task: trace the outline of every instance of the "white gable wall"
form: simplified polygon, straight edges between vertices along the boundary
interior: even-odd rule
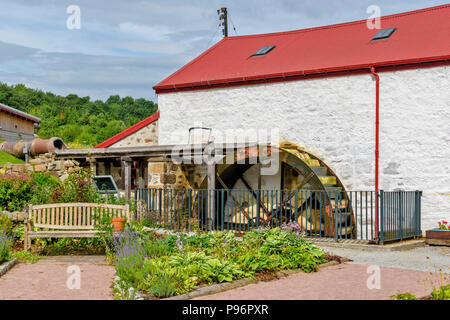
[[[339,177],[348,190],[374,190],[375,110],[375,81],[371,74],[307,80],[160,94],[158,100],[161,116],[159,143],[164,144],[186,143],[190,127],[200,125],[213,128],[213,134],[219,142],[225,130],[246,128],[256,129],[277,127],[280,131],[280,139],[296,143],[326,162]],[[450,217],[450,128],[450,67],[435,67],[431,68],[380,73],[380,124],[380,188],[387,190],[398,188],[409,190],[423,190],[423,229],[435,227],[439,219]]]

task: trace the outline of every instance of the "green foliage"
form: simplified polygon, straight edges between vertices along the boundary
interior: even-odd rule
[[[104,243],[101,239],[97,238],[41,238],[36,241],[39,246],[39,253],[43,255],[53,256],[56,255],[64,255],[77,254],[81,253],[86,255],[93,254],[104,254]]]
[[[95,186],[93,179],[93,174],[91,168],[78,168],[70,171],[68,177],[64,181],[64,182],[53,189],[53,193],[51,195],[52,202],[61,203],[86,202],[87,203],[96,203],[101,201],[101,198]]]
[[[159,258],[155,259],[146,259],[143,268],[145,276],[144,280],[141,285],[140,288],[157,297],[169,297],[177,294],[181,294],[192,290],[195,286],[196,279],[191,277],[185,268],[173,268],[165,258]]]
[[[204,252],[188,252],[188,253],[169,257],[169,266],[176,269],[183,268],[188,272],[186,273],[193,275],[201,281],[209,284],[213,283],[230,282],[235,279],[241,278],[250,274],[244,272],[240,266],[232,262],[226,260],[222,260],[211,256],[206,256]]]
[[[435,300],[450,300],[450,284],[446,285],[444,285],[439,288],[441,289],[438,289],[434,288],[431,294],[431,297]]]
[[[18,259],[20,262],[25,263],[36,263],[40,258],[40,257],[28,251],[14,251],[12,255],[13,257]]]
[[[93,180],[93,175],[90,168],[74,168],[69,172],[69,176],[63,183],[49,173],[15,174],[0,174],[0,209],[11,211],[21,211],[29,204],[68,203],[80,202],[93,203],[125,204],[126,200],[123,196],[119,200],[114,196],[104,197],[99,194]]]
[[[13,229],[12,224],[12,220],[6,215],[0,215],[0,233],[2,233],[9,236],[10,235],[11,235]]]
[[[255,273],[285,269],[300,269],[307,273],[318,270],[318,264],[326,262],[323,251],[306,241],[302,236],[276,228],[259,230],[247,233],[240,242],[233,233],[219,232],[200,233],[190,236],[181,234],[159,237],[152,233],[145,234],[141,232],[141,227],[135,223],[130,223],[130,228],[121,233],[120,237],[113,241],[112,248],[117,274],[125,283],[124,287],[132,287],[149,293],[157,297],[166,297],[188,292],[199,286],[216,283],[227,282],[246,277],[252,277]]]
[[[10,211],[20,211],[27,205],[31,198],[33,188],[33,184],[32,179],[29,175],[21,174],[0,174],[0,208]]]
[[[408,292],[406,293],[400,293],[396,295],[392,295],[391,298],[391,299],[396,300],[418,300],[418,299],[415,295]]]
[[[15,240],[24,241],[24,224],[18,224],[20,225],[16,225],[13,229],[12,232]]]
[[[33,191],[31,198],[31,204],[45,204],[53,202],[51,196],[56,188],[61,186],[60,180],[55,177],[47,172],[36,172],[31,174],[31,176],[34,180]]]
[[[55,136],[62,138],[68,144],[74,143],[85,146],[93,146],[122,131],[128,127],[142,120],[157,111],[157,105],[151,101],[146,100],[142,98],[138,99],[127,97],[112,96],[104,102],[99,100],[91,101],[89,97],[79,97],[73,94],[64,97],[55,95],[49,92],[44,92],[28,88],[21,84],[12,87],[0,82],[0,102],[36,116],[42,119],[39,135],[45,139]]]
[[[11,238],[7,235],[0,231],[0,263],[4,262],[9,260],[11,256]]]

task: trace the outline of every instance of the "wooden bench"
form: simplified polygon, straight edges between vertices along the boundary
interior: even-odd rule
[[[26,251],[31,248],[31,238],[90,238],[97,237],[98,231],[94,229],[96,222],[94,218],[96,214],[101,216],[108,213],[114,217],[122,217],[130,219],[129,205],[114,205],[90,203],[57,203],[55,204],[37,205],[29,206],[28,218],[25,222],[24,233],[24,247]],[[34,228],[48,229],[52,229],[47,231],[41,230],[35,231]]]

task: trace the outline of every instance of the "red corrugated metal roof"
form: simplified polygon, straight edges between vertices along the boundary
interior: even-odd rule
[[[388,66],[436,61],[448,61],[450,57],[450,4],[382,17],[381,28],[397,28],[391,37],[384,40],[370,41],[379,30],[367,28],[365,20],[314,28],[278,33],[230,37],[225,38],[154,87],[157,93],[186,90],[216,86],[246,84],[274,79],[282,80],[300,76],[340,71],[359,70],[373,66]],[[260,47],[273,45],[277,47],[265,56],[251,57]]]
[[[119,141],[135,132],[148,125],[159,119],[160,114],[159,110],[153,114],[145,119],[128,128],[112,137],[97,145],[93,148],[106,148]]]

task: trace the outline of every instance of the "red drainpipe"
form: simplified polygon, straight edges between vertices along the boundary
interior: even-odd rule
[[[378,73],[376,73],[375,68],[372,66],[370,70],[373,75],[375,76],[376,82],[376,121],[375,144],[375,190],[376,194],[378,194],[379,186],[379,119],[379,89],[380,79]],[[378,211],[378,201],[376,201],[375,204],[375,212],[377,213]],[[377,226],[377,215],[376,213],[375,216],[375,226]],[[377,237],[377,228],[375,228],[375,237]]]

